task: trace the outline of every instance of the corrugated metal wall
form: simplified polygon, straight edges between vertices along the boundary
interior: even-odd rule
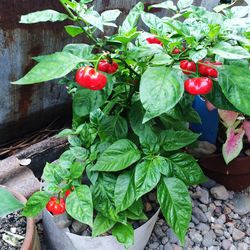
[[[64,87],[56,84],[43,84],[27,86],[24,87],[20,86],[10,85],[10,81],[16,80],[25,74],[34,64],[31,58],[40,54],[45,54],[61,50],[63,46],[70,41],[61,24],[53,24],[49,23],[45,24],[27,25],[18,24],[21,15],[34,11],[50,8],[60,10],[59,0],[1,0],[0,3],[0,95],[0,144],[6,141],[26,133],[40,128],[59,115],[65,112],[65,104],[68,100]],[[123,12],[120,21],[139,0],[96,0],[95,3],[98,10],[102,11],[104,10],[118,8]],[[208,1],[201,1],[210,8],[217,4],[218,0],[210,0]],[[145,4],[158,3],[163,1],[152,0],[154,1],[144,1]],[[199,4],[202,2],[198,0],[194,3]]]

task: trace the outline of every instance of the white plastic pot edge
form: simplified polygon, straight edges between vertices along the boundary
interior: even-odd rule
[[[56,250],[112,250],[125,250],[124,246],[117,241],[114,236],[105,236],[97,237],[93,238],[88,236],[81,236],[70,233],[68,229],[62,229],[58,228],[56,224],[52,215],[46,210],[44,210],[43,215],[43,220],[44,230],[45,236],[51,249]],[[133,246],[128,250],[144,250],[153,230],[155,224],[157,220],[160,208],[147,222],[135,230],[135,241]]]

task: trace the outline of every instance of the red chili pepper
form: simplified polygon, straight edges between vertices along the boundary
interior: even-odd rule
[[[158,38],[154,37],[150,37],[146,39],[147,43],[150,44],[158,44],[162,46],[163,46],[163,44]]]
[[[204,62],[200,61],[199,65],[198,63],[199,73],[203,76],[209,76],[215,78],[219,77],[218,76],[218,71],[214,68],[208,66],[210,65],[222,65],[222,63],[220,62],[213,62],[215,63],[208,62]],[[207,65],[204,65],[205,64]]]
[[[181,50],[177,48],[174,48],[172,52],[172,54],[180,54],[181,52]],[[186,50],[184,49],[186,48],[182,47],[182,51]]]
[[[118,64],[114,62],[111,62],[111,63],[107,60],[101,60],[98,65],[98,70],[104,72],[109,73],[107,74],[112,74],[116,72],[118,68]]]
[[[172,52],[172,54],[180,54],[181,50],[180,52],[180,49],[176,48],[174,48]]]
[[[198,78],[193,78],[187,79],[184,83],[185,90],[189,93],[193,95],[202,95],[207,94],[212,90],[213,84],[212,80],[209,78],[205,77],[202,77]]]
[[[93,68],[89,66],[85,67],[83,67],[79,69],[78,70],[76,73],[76,82],[82,87],[87,88],[93,90],[99,90],[103,89],[106,85],[107,84],[107,80],[106,76],[98,72]]]
[[[191,62],[187,60],[182,60],[180,63],[180,67],[183,71],[184,74],[188,74],[186,75],[193,73],[191,72],[196,72],[196,65],[195,63],[191,61]]]
[[[63,198],[62,197],[59,202],[59,199],[56,197],[51,197],[46,207],[48,211],[52,213],[53,215],[57,215],[62,214],[66,211],[65,204],[65,202]]]
[[[74,189],[74,187],[71,187],[71,189],[66,190],[65,195],[66,199]]]

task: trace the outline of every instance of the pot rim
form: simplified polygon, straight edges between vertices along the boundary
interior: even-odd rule
[[[27,223],[26,228],[26,232],[24,241],[22,245],[21,250],[28,250],[32,249],[33,241],[33,240],[35,236],[35,220],[32,218],[30,218],[26,217]],[[24,204],[27,202],[26,198],[20,193],[11,189],[11,188],[1,185],[0,186],[2,188],[4,188],[8,190],[20,201]]]

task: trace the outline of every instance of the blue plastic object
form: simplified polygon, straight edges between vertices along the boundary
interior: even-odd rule
[[[217,134],[218,134],[219,118],[217,109],[210,111],[207,109],[205,100],[200,97],[201,96],[196,96],[193,103],[193,108],[197,111],[201,118],[201,124],[197,123],[190,123],[190,128],[193,132],[200,133],[202,134],[199,138],[200,141],[207,141],[213,144],[216,144]]]

